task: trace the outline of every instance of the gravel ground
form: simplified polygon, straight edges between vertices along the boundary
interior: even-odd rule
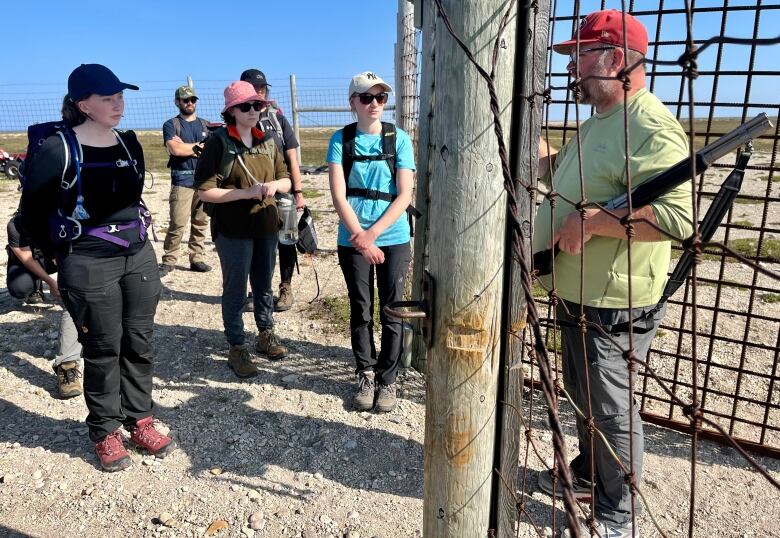
[[[292,351],[289,358],[278,363],[262,362],[260,376],[247,381],[237,379],[227,365],[219,308],[220,278],[216,253],[208,243],[208,261],[216,270],[206,274],[187,272],[184,254],[176,271],[167,276],[156,318],[155,346],[157,354],[155,393],[158,417],[177,439],[180,448],[163,461],[132,453],[135,465],[122,473],[106,474],[99,471],[83,419],[88,414],[82,398],[60,401],[49,361],[53,357],[60,306],[24,307],[0,290],[0,536],[168,536],[421,537],[425,385],[422,376],[410,370],[402,375],[399,409],[387,415],[349,411],[353,364],[346,327],[325,316],[321,299],[347,295],[335,257],[335,220],[326,191],[320,198],[310,198],[325,251],[314,259],[322,290],[319,300],[309,305],[316,292],[311,262],[305,259],[293,281],[297,302],[292,310],[276,315],[277,330]],[[731,450],[705,441],[699,445],[695,536],[720,537],[779,536],[780,494]],[[690,438],[646,424],[647,452],[644,491],[649,505],[670,536],[687,534],[687,505],[690,489]],[[536,491],[535,471],[544,465],[535,455],[520,454],[529,469],[527,510],[530,516],[518,527],[518,536],[535,536],[534,525],[545,535],[552,535],[551,500]],[[166,228],[168,183],[158,180],[144,195],[155,216],[158,230]],[[552,457],[551,436],[542,421],[541,403],[537,402],[532,437],[544,459]],[[10,182],[0,182],[0,215],[6,223],[18,201]],[[572,413],[564,406],[564,420],[570,451],[574,450]],[[306,176],[305,186],[325,190],[326,176]],[[759,462],[780,480],[780,462],[759,457]],[[645,514],[640,521],[645,536],[655,536]],[[555,512],[559,524],[563,514],[560,505]],[[1,227],[0,238],[5,245],[5,226]],[[244,320],[252,328],[250,313]]]

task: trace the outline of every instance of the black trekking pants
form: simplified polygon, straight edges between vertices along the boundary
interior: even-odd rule
[[[297,260],[297,250],[295,244],[287,245],[280,243],[278,244],[280,275],[280,282],[286,284],[290,284],[291,282],[294,270]]]
[[[137,421],[153,414],[152,390],[153,354],[151,344],[155,313],[161,290],[161,285],[156,256],[151,245],[148,241],[138,253],[125,257],[96,258],[72,253],[59,260],[59,286],[63,300],[75,323],[83,349],[84,367],[84,394],[89,413],[86,420],[91,440],[97,442],[123,425],[131,430]]]
[[[410,243],[380,247],[385,257],[384,263],[377,265],[370,265],[357,250],[351,247],[338,246],[339,263],[345,278],[350,304],[350,318],[351,342],[356,363],[356,373],[370,369],[375,372],[376,382],[383,385],[389,385],[395,382],[401,358],[402,340],[402,323],[400,319],[389,317],[383,311],[384,306],[391,302],[401,300],[403,296],[405,278],[411,255]],[[378,291],[380,321],[382,326],[381,339],[381,348],[378,358],[373,336],[374,318],[374,290],[375,280]]]

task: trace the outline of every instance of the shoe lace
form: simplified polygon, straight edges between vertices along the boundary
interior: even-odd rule
[[[121,437],[119,432],[113,432],[105,437],[103,441],[100,444],[100,450],[104,453],[109,456],[115,453],[115,452],[119,452],[124,448],[122,444]]]
[[[272,346],[277,346],[281,345],[281,342],[274,332],[272,332],[272,331],[268,333],[267,338],[267,344],[269,347]]]
[[[358,383],[358,388],[359,392],[364,393],[368,393],[369,391],[373,391],[375,382],[366,375],[360,375]]]
[[[143,426],[136,428],[134,435],[137,441],[139,441],[148,447],[153,447],[157,446],[159,442],[166,439],[166,436],[157,431],[151,421],[149,423]]]
[[[75,383],[81,376],[81,372],[76,368],[71,368],[69,369],[61,369],[62,373],[65,383],[70,384]]]
[[[394,385],[384,385],[380,384],[379,389],[380,394],[383,394],[392,395],[395,393],[395,389]]]

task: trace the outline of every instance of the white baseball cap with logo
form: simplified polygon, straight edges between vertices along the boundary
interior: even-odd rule
[[[368,71],[360,73],[352,77],[349,88],[348,98],[355,94],[367,92],[371,88],[374,86],[379,85],[383,87],[384,91],[389,92],[393,91],[391,86],[373,72]]]

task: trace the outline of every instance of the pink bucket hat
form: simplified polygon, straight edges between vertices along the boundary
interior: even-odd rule
[[[233,82],[225,88],[224,93],[225,104],[222,113],[232,107],[246,102],[257,101],[263,101],[249,82],[241,81]]]

